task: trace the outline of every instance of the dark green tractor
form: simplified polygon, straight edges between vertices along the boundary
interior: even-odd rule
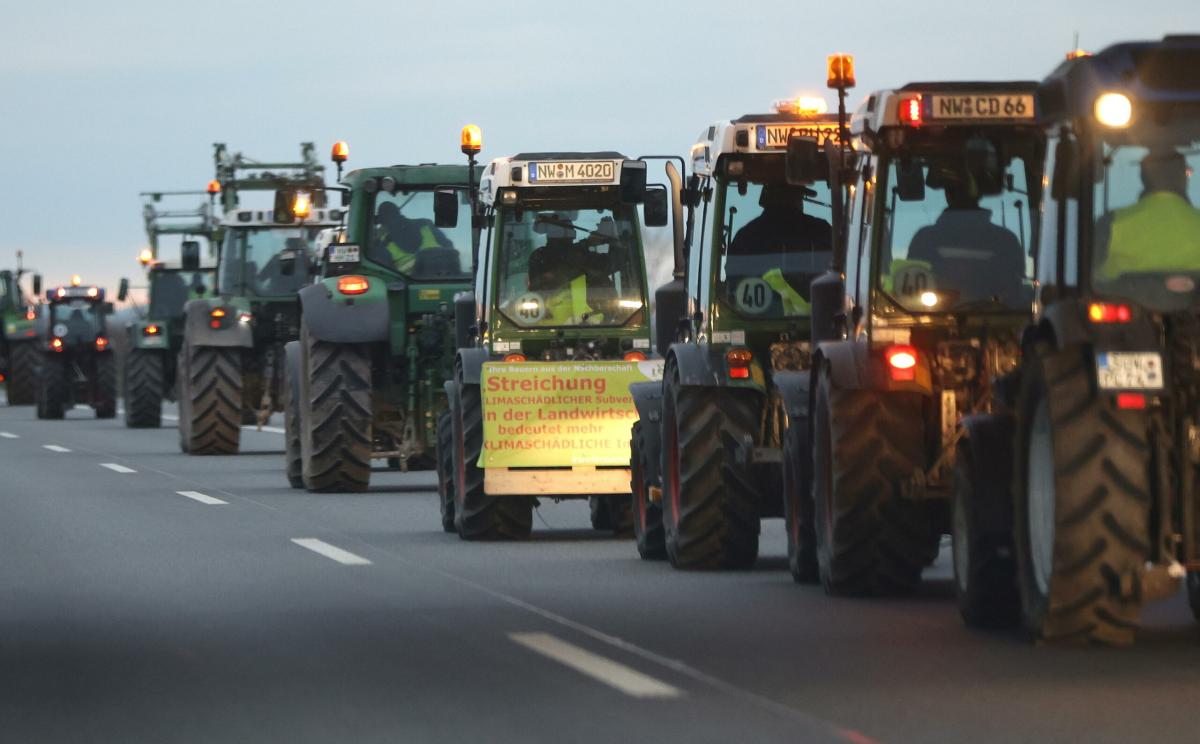
[[[20,280],[25,271],[19,267],[16,271],[0,270],[0,380],[5,381],[8,405],[28,405],[34,403],[36,384],[36,369],[39,349],[36,327],[36,309],[23,293],[20,284]],[[35,277],[34,295],[40,294],[40,279]]]
[[[62,419],[66,411],[78,404],[91,406],[100,420],[116,416],[117,394],[117,370],[115,356],[110,346],[106,324],[113,311],[112,303],[106,301],[104,289],[96,286],[73,285],[56,287],[47,291],[45,307],[38,319],[40,355],[38,365],[36,395],[36,414],[39,419]]]

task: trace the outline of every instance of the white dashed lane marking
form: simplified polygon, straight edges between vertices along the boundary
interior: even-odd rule
[[[72,451],[68,448],[57,445],[48,444],[42,446],[47,450],[59,453],[68,453]]]
[[[630,696],[638,698],[679,698],[684,693],[677,688],[640,672],[630,667],[611,660],[569,643],[548,632],[509,633],[511,640],[533,651],[562,664]]]
[[[315,538],[293,538],[291,542],[344,565],[371,565],[372,561]]]
[[[195,491],[176,491],[177,494],[206,505],[224,505],[229,502]]]
[[[132,473],[136,473],[137,471],[122,465],[114,463],[100,463],[101,467],[109,469],[117,473],[125,474]]]
[[[0,432],[0,438],[11,439],[17,439],[20,437],[14,433],[8,432]]]

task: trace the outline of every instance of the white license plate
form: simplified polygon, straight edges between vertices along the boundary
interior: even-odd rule
[[[813,138],[820,143],[829,138],[837,138],[840,126],[835,122],[808,122],[804,123],[777,125],[756,125],[756,145],[758,150],[779,149],[786,148],[790,137],[793,132],[799,136]]]
[[[1106,390],[1143,389],[1161,389],[1164,383],[1161,353],[1153,352],[1102,352],[1097,354],[1097,374],[1099,387]]]
[[[529,180],[530,184],[547,183],[605,183],[614,182],[616,178],[616,163],[612,161],[564,161],[562,162],[533,162],[528,165]]]
[[[331,263],[358,263],[360,260],[360,246],[356,244],[331,244],[328,248],[328,261]]]
[[[1034,118],[1034,96],[1030,94],[1007,95],[1003,94],[967,94],[946,95],[942,94],[930,95],[930,104],[929,115],[930,119],[976,120],[1017,120]]]

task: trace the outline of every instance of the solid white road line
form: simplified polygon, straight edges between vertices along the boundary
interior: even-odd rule
[[[344,565],[371,565],[371,561],[315,538],[292,538],[292,542],[298,545]]]
[[[11,439],[17,439],[20,437],[14,433],[6,432],[0,432],[0,438]]]
[[[130,473],[136,473],[137,471],[122,465],[114,463],[100,463],[101,467],[109,469],[117,473],[125,474]]]
[[[542,655],[559,662],[583,674],[633,697],[642,698],[676,698],[683,695],[682,690],[644,674],[628,666],[610,660],[567,642],[549,633],[531,632],[527,633],[509,633],[510,639]]]
[[[57,445],[43,445],[44,448],[51,451],[59,453],[68,453],[72,451],[68,448]]]
[[[224,505],[229,503],[220,499],[195,491],[176,491],[177,494],[207,505]]]

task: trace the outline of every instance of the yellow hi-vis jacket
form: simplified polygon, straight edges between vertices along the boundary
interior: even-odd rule
[[[1111,278],[1127,273],[1179,271],[1200,271],[1200,211],[1191,206],[1184,197],[1172,192],[1157,192],[1147,195],[1135,204],[1116,211],[1113,218],[1107,256],[1099,272],[1102,277]]]
[[[402,273],[410,274],[415,262],[415,252],[411,252],[402,248],[395,243],[389,241],[386,247],[393,260],[394,267]],[[420,229],[421,241],[417,251],[428,248],[438,248],[440,245],[432,228],[424,224]]]
[[[785,315],[811,315],[811,304],[802,297],[789,283],[779,268],[773,268],[762,275],[762,279],[767,283],[769,287],[780,295]]]
[[[583,315],[593,311],[587,303],[587,287],[585,275],[579,275],[570,281],[568,286],[556,292],[546,299],[545,303],[552,325],[571,325],[583,322]]]

